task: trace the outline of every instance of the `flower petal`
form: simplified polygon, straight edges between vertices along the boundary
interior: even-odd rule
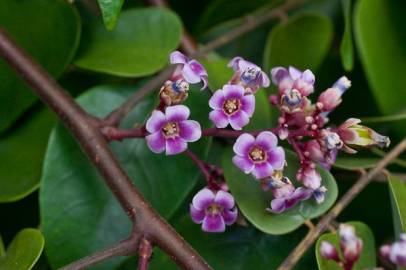
[[[261,71],[261,80],[262,78],[261,85],[263,87],[268,87],[270,84],[270,80],[268,76],[265,72]]]
[[[229,123],[228,117],[225,115],[223,111],[219,110],[214,110],[209,113],[209,119],[214,123],[217,128],[225,128]]]
[[[192,200],[192,204],[195,209],[200,211],[204,211],[209,205],[213,203],[215,196],[215,195],[211,190],[207,188],[203,188],[194,196]]]
[[[271,69],[271,74],[272,82],[277,85],[283,80],[287,77],[289,76],[288,70],[282,67],[276,67]]]
[[[185,80],[190,83],[193,84],[197,83],[201,81],[201,77],[197,74],[194,71],[189,64],[185,64],[183,67],[182,72],[182,74]]]
[[[222,109],[225,99],[224,95],[224,91],[220,89],[220,90],[215,91],[211,98],[209,100],[209,104],[210,108],[215,109]]]
[[[187,61],[187,57],[185,55],[178,51],[175,51],[170,54],[170,63],[173,64],[185,64]]]
[[[225,223],[223,218],[222,215],[218,214],[213,215],[209,214],[204,218],[202,226],[202,230],[206,232],[212,232],[217,233],[226,231],[225,230]]]
[[[214,201],[225,209],[229,209],[233,208],[235,204],[234,199],[234,197],[228,192],[222,191],[224,190],[219,190],[216,194]]]
[[[194,60],[189,61],[188,64],[192,70],[193,70],[195,74],[199,75],[200,77],[209,75],[207,73],[207,72],[201,63],[200,63],[196,60],[192,59]]]
[[[244,88],[240,85],[235,85],[227,84],[223,86],[223,91],[225,99],[240,99],[243,97],[244,93]]]
[[[241,57],[234,57],[228,64],[227,66],[230,67],[232,67],[234,71],[238,71],[239,67],[239,61],[243,60],[243,58]]]
[[[252,116],[255,110],[255,96],[251,94],[250,94],[242,97],[241,102],[241,110],[242,110],[250,117]]]
[[[253,146],[255,142],[255,139],[252,135],[248,133],[244,133],[238,137],[234,145],[233,146],[233,150],[237,155],[244,156],[248,156],[248,153],[249,151]]]
[[[183,105],[177,105],[173,106],[168,106],[165,111],[166,117],[167,122],[179,122],[185,120],[187,120],[190,114],[190,112],[189,108]]]
[[[271,212],[276,213],[282,213],[285,209],[285,200],[284,198],[280,198],[278,199],[273,199],[271,202]]]
[[[242,128],[243,127],[249,123],[249,118],[247,114],[243,111],[239,110],[241,111],[237,111],[233,114],[229,116],[229,121],[232,128],[236,130],[241,130]]]
[[[147,121],[146,125],[146,129],[149,133],[153,133],[161,130],[164,124],[166,123],[166,119],[165,114],[158,110],[154,110],[151,115]]]
[[[208,80],[207,76],[201,76],[201,80],[203,81],[203,85],[201,89],[199,90],[204,90],[208,85]]]
[[[234,223],[237,219],[238,215],[238,211],[237,208],[235,208],[231,210],[224,210],[224,211],[222,215],[224,220],[226,224],[226,225],[230,225]]]
[[[151,151],[155,153],[160,153],[164,151],[166,146],[166,141],[163,135],[160,131],[153,133],[145,137],[147,144]]]
[[[179,122],[179,133],[180,137],[184,139],[187,142],[194,142],[200,139],[202,134],[200,125],[197,121],[191,120],[187,120]]]
[[[302,76],[302,72],[296,68],[291,66],[289,68],[289,74],[292,79],[295,80],[299,79]]]
[[[187,148],[187,142],[183,139],[179,137],[175,137],[177,138],[170,138],[166,140],[166,155],[174,155],[182,152],[186,150]]]
[[[190,214],[193,221],[194,222],[198,224],[202,223],[205,216],[205,212],[204,210],[200,210],[196,209],[191,203],[190,208]]]
[[[256,138],[255,143],[265,150],[265,151],[269,151],[276,147],[277,145],[278,140],[276,136],[276,135],[269,131],[264,131],[260,133],[259,133],[257,137]]]
[[[274,169],[278,170],[282,170],[285,164],[285,152],[283,148],[281,147],[277,147],[268,152],[268,161],[272,166]]]
[[[254,168],[254,163],[247,158],[246,157],[236,156],[238,155],[234,156],[232,160],[235,165],[245,173],[247,174],[251,172]]]
[[[315,80],[315,77],[312,71],[308,69],[306,70],[302,73],[302,77],[304,81],[305,81],[309,84],[314,84]]]
[[[252,171],[253,176],[258,179],[262,179],[271,176],[274,170],[273,169],[272,165],[271,165],[267,162],[264,162],[260,163],[254,164],[254,168]]]

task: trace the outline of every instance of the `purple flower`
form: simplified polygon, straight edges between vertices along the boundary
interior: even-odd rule
[[[340,260],[337,250],[334,245],[327,241],[322,241],[320,245],[320,255],[324,258],[328,260],[333,260],[337,262],[341,261]]]
[[[228,84],[223,86],[223,89],[217,90],[209,100],[209,106],[214,110],[209,113],[210,120],[215,124],[217,128],[225,128],[229,124],[236,130],[240,130],[249,122],[249,118],[253,115],[255,108],[255,98],[253,94],[244,95],[244,88],[240,85],[232,85]]]
[[[380,248],[380,254],[384,257],[388,259],[397,266],[404,267],[406,266],[406,234],[401,234],[400,239],[401,240],[397,241],[390,245],[385,245]]]
[[[310,198],[312,194],[312,190],[306,189],[302,187],[296,188],[290,183],[286,183],[280,187],[272,190],[275,198],[271,202],[271,208],[267,208],[267,211],[274,213],[280,213],[291,208],[297,204],[298,202],[306,200]]]
[[[146,130],[151,134],[145,137],[149,148],[156,153],[160,153],[166,150],[166,155],[172,155],[180,153],[187,149],[187,143],[197,141],[201,136],[201,128],[198,122],[191,120],[187,120],[190,114],[189,109],[183,105],[178,105],[174,106],[170,106],[165,108],[165,114],[158,110],[154,110],[151,115],[146,124]]]
[[[321,177],[320,175],[315,168],[315,164],[310,164],[310,165],[303,168],[299,169],[298,173],[296,177],[299,181],[302,181],[304,186],[310,188],[314,190],[320,187],[321,183]]]
[[[244,87],[252,89],[250,90],[255,93],[260,87],[268,87],[270,83],[269,78],[266,73],[262,71],[260,67],[250,62],[245,60],[241,57],[235,57],[229,62],[228,66],[234,68],[232,69],[236,72],[231,81],[232,84],[242,84]]]
[[[170,54],[170,64],[181,64],[179,69],[175,70],[174,77],[181,76],[189,83],[194,84],[203,81],[203,85],[202,89],[206,88],[208,83],[207,80],[207,72],[203,66],[197,61],[193,59],[189,60],[185,55],[178,51],[175,51]]]
[[[239,136],[234,145],[233,149],[236,155],[233,158],[233,163],[245,173],[247,174],[251,173],[257,180],[271,176],[275,170],[282,170],[285,163],[285,153],[282,147],[277,146],[278,138],[271,132],[265,131],[261,132],[255,139],[251,134],[245,133]]]
[[[271,71],[272,80],[274,84],[278,86],[280,95],[284,95],[288,91],[296,90],[301,96],[305,97],[309,95],[314,92],[314,87],[315,77],[313,73],[308,69],[303,72],[293,67],[289,67],[288,69],[281,67],[274,67]],[[297,96],[297,93],[294,94]]]
[[[225,231],[225,225],[231,225],[236,221],[237,217],[238,211],[235,206],[234,198],[231,194],[222,190],[215,192],[207,188],[202,188],[194,197],[190,206],[190,211],[191,217],[194,222],[198,224],[202,224],[202,230],[206,232],[212,232],[216,233]]]

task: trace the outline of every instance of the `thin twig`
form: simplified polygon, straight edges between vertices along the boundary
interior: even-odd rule
[[[120,242],[111,247],[88,256],[81,259],[63,267],[58,270],[79,270],[84,269],[111,258],[119,256],[127,256],[132,254],[136,252],[137,250],[138,239],[135,237],[130,237],[130,238]]]
[[[220,47],[251,31],[260,26],[273,19],[280,18],[280,13],[285,13],[307,1],[308,0],[289,0],[280,6],[260,16],[253,16],[254,19],[248,21],[235,28],[229,32],[208,43],[189,56],[193,58],[205,56],[207,53]],[[103,125],[108,126],[117,126],[125,115],[140,101],[152,92],[160,87],[170,76],[174,72],[174,67],[168,66],[157,75],[152,78],[133,95],[105,118]]]
[[[181,268],[207,270],[211,268],[204,260],[149,204],[131,181],[109,148],[108,144],[100,130],[98,124],[93,117],[87,114],[55,80],[10,38],[6,32],[0,27],[0,54],[6,61],[29,85],[36,94],[54,111],[76,139],[83,151],[96,168],[133,223],[133,230],[141,235],[148,235],[154,243],[170,256]]]
[[[138,252],[138,270],[147,270],[148,268],[149,262],[151,258],[152,252],[152,245],[150,241],[146,238],[145,237],[141,239]]]
[[[404,139],[393,149],[372,169],[366,174],[359,178],[359,179],[343,196],[340,200],[319,222],[314,229],[310,230],[305,237],[296,247],[279,267],[278,270],[289,270],[293,268],[307,250],[328,227],[329,225],[345,208],[370,182],[374,177],[386,167],[389,163],[403,152],[406,148],[406,139]]]
[[[198,168],[202,173],[208,183],[212,182],[211,181],[211,175],[204,162],[197,157],[191,150],[187,149],[185,152],[186,155],[195,163]]]

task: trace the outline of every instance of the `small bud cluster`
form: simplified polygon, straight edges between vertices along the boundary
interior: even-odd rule
[[[381,256],[387,259],[391,262],[397,266],[402,267],[406,267],[406,234],[404,233],[400,235],[400,239],[390,245],[385,245],[380,248],[380,252]]]
[[[339,237],[339,244],[342,257],[339,253],[334,245],[327,241],[322,241],[320,247],[319,251],[321,256],[326,259],[335,261],[341,267],[345,270],[349,270],[353,269],[354,264],[358,261],[362,251],[363,245],[362,239],[359,238],[355,233],[354,227],[346,224],[341,224],[338,231]]]
[[[238,137],[233,147],[235,155],[231,161],[246,174],[251,174],[261,185],[265,191],[270,190],[274,198],[266,210],[271,213],[281,213],[291,208],[300,202],[313,198],[319,203],[323,202],[327,189],[321,185],[321,177],[316,168],[316,163],[328,169],[334,163],[339,149],[351,153],[357,152],[351,146],[368,146],[373,145],[388,146],[389,139],[360,124],[359,119],[350,119],[337,128],[325,127],[328,120],[328,114],[341,103],[341,96],[350,86],[350,81],[345,77],[340,78],[335,84],[320,95],[315,105],[310,102],[309,95],[314,92],[315,75],[309,70],[302,72],[292,67],[288,68],[277,67],[271,70],[272,82],[278,87],[278,94],[270,96],[270,103],[279,109],[280,115],[277,127],[255,132],[237,133]],[[159,91],[160,104],[152,113],[145,126],[147,146],[154,152],[173,155],[185,152],[196,162],[207,180],[207,186],[196,194],[190,207],[190,211],[193,221],[202,225],[203,230],[209,232],[221,232],[225,230],[225,225],[231,225],[236,221],[237,211],[233,197],[229,192],[220,168],[196,159],[187,148],[189,143],[198,141],[204,133],[197,121],[189,120],[190,109],[182,104],[189,96],[189,85],[202,82],[205,89],[208,83],[208,75],[205,69],[198,61],[188,58],[180,52],[176,51],[170,54],[170,63],[177,65],[171,77]],[[249,122],[255,111],[255,94],[259,89],[270,85],[270,78],[260,67],[240,57],[236,57],[227,65],[234,70],[234,74],[224,86],[213,93],[208,104],[211,109],[208,117],[215,126],[215,131],[229,127],[236,132],[242,130]],[[286,165],[284,149],[278,145],[278,138],[290,142],[300,161],[300,168],[295,177],[304,185],[298,188],[282,173]]]

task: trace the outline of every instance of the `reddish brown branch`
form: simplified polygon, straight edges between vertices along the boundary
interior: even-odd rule
[[[150,241],[146,238],[142,238],[140,242],[138,253],[139,258],[138,261],[138,270],[147,270],[152,253],[152,245]]]
[[[0,28],[0,54],[8,63],[29,85],[36,94],[54,111],[76,139],[84,152],[103,177],[105,181],[133,223],[134,231],[139,234],[148,235],[153,242],[165,252],[181,267],[185,269],[211,269],[209,265],[176,232],[148,203],[134,186],[112,153],[94,118],[88,115],[51,76],[28,55]]]
[[[363,175],[344,195],[337,203],[319,222],[314,228],[310,230],[306,236],[296,247],[279,267],[278,270],[289,270],[293,268],[304,254],[324,231],[327,230],[330,224],[361,191],[371,182],[373,178],[383,170],[386,166],[406,149],[406,139],[404,139],[392,150],[372,169],[368,173]]]

